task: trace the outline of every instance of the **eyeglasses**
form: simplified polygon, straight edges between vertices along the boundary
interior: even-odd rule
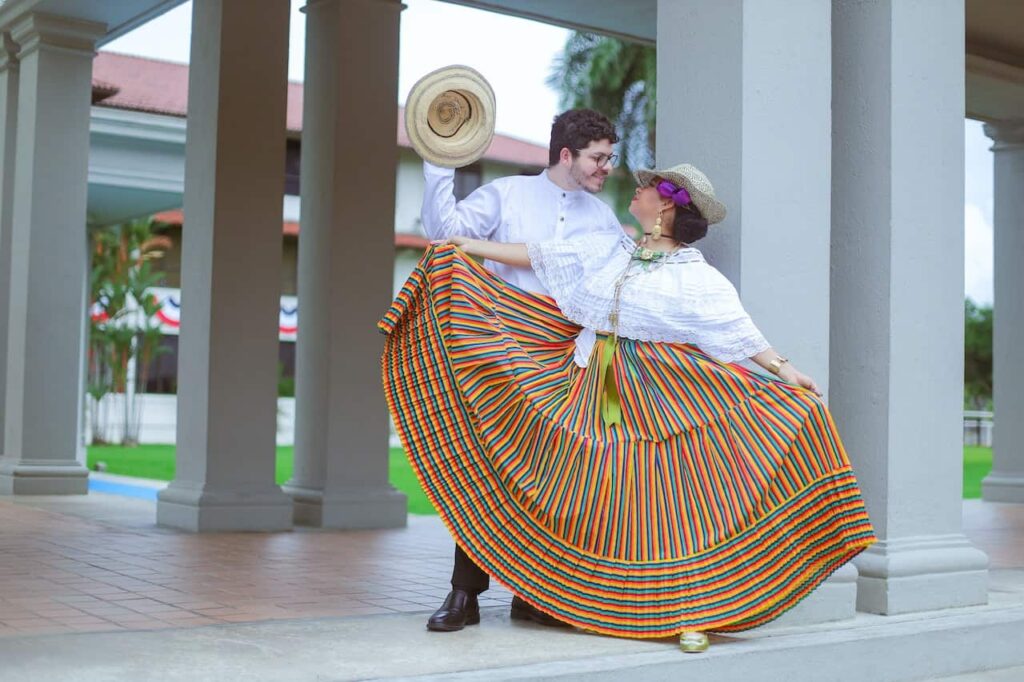
[[[614,166],[618,159],[619,158],[617,154],[605,154],[601,154],[591,155],[587,155],[587,158],[591,159],[599,169],[610,165]],[[578,152],[582,152],[585,150],[577,149]]]

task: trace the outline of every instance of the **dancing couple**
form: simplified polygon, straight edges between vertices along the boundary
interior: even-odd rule
[[[643,231],[635,242],[597,196],[615,162],[616,131],[604,116],[588,109],[559,114],[551,129],[548,168],[539,175],[498,178],[457,203],[453,194],[454,171],[425,162],[424,226],[433,243],[379,324],[386,338],[382,364],[386,398],[410,463],[457,544],[451,592],[426,627],[450,632],[479,622],[478,596],[493,577],[513,592],[512,617],[630,638],[679,636],[684,652],[702,651],[709,645],[706,633],[745,630],[770,621],[798,603],[835,570],[875,540],[851,466],[815,382],[771,346],[743,308],[734,286],[692,246],[727,215],[707,176],[689,164],[635,172],[637,188],[629,210]],[[750,359],[764,374],[735,363]]]

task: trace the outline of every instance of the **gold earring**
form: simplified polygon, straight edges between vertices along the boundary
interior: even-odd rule
[[[659,212],[651,234],[652,240],[657,241],[661,238],[662,232],[662,216]]]

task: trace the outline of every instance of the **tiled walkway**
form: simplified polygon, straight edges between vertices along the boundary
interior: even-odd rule
[[[987,553],[990,560],[990,569],[1015,569],[1024,571],[1024,504],[1006,504],[988,503],[977,500],[969,500],[964,502],[964,513],[963,517],[964,531],[974,544]]]
[[[453,543],[436,518],[410,516],[410,526],[403,530],[348,532],[306,530],[269,534],[257,533],[187,534],[145,526],[145,514],[152,524],[154,504],[93,493],[85,499],[0,497],[0,636],[126,629],[132,630],[282,619],[433,611],[447,593]],[[496,585],[481,600],[486,607],[510,602],[510,594]],[[116,520],[85,518],[76,514],[101,515],[103,505],[118,507]],[[71,506],[76,513],[54,511]]]
[[[95,493],[79,498],[0,497],[0,636],[69,632],[154,629],[220,623],[258,622],[267,620],[419,612],[425,618],[445,597],[451,568],[452,542],[437,518],[410,516],[410,527],[401,530],[349,532],[306,530],[272,534],[186,534],[153,527],[154,504]],[[991,557],[993,569],[1024,569],[1024,505],[1001,505],[970,501],[964,506],[965,532]],[[482,606],[507,604],[511,595],[496,585],[483,597]]]

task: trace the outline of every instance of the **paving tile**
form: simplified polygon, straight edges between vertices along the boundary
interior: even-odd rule
[[[217,624],[222,621],[211,618],[196,616],[193,614],[191,618],[176,618],[172,619],[160,618],[171,627],[193,627]]]
[[[189,611],[191,613],[202,616],[213,617],[232,616],[244,613],[244,611],[237,607],[227,606],[225,607],[206,609],[200,609]]]
[[[1,624],[9,628],[19,631],[42,629],[50,629],[55,628],[59,630],[64,627],[66,627],[50,619],[37,617],[35,618],[24,618],[5,620]]]
[[[126,629],[118,625],[110,622],[104,622],[100,624],[79,624],[74,626],[72,631],[81,633],[88,632],[106,632]]]
[[[165,629],[173,627],[171,624],[161,620],[155,619],[149,619],[145,621],[132,622],[122,627],[127,630],[146,630]]]
[[[200,609],[207,609],[222,608],[226,605],[218,602],[203,600],[198,600],[186,597],[179,601],[172,601],[167,603],[180,609],[192,611]]]
[[[231,623],[237,623],[256,622],[270,619],[253,614],[228,614],[230,615],[217,616],[216,619],[218,622]]]
[[[108,620],[94,616],[82,615],[83,616],[60,617],[53,618],[54,621],[61,624],[78,627],[78,626],[95,625],[105,625],[111,623]]]
[[[120,624],[131,623],[136,623],[159,620],[158,616],[154,616],[132,612],[120,614],[112,614],[105,617],[106,620]]]

